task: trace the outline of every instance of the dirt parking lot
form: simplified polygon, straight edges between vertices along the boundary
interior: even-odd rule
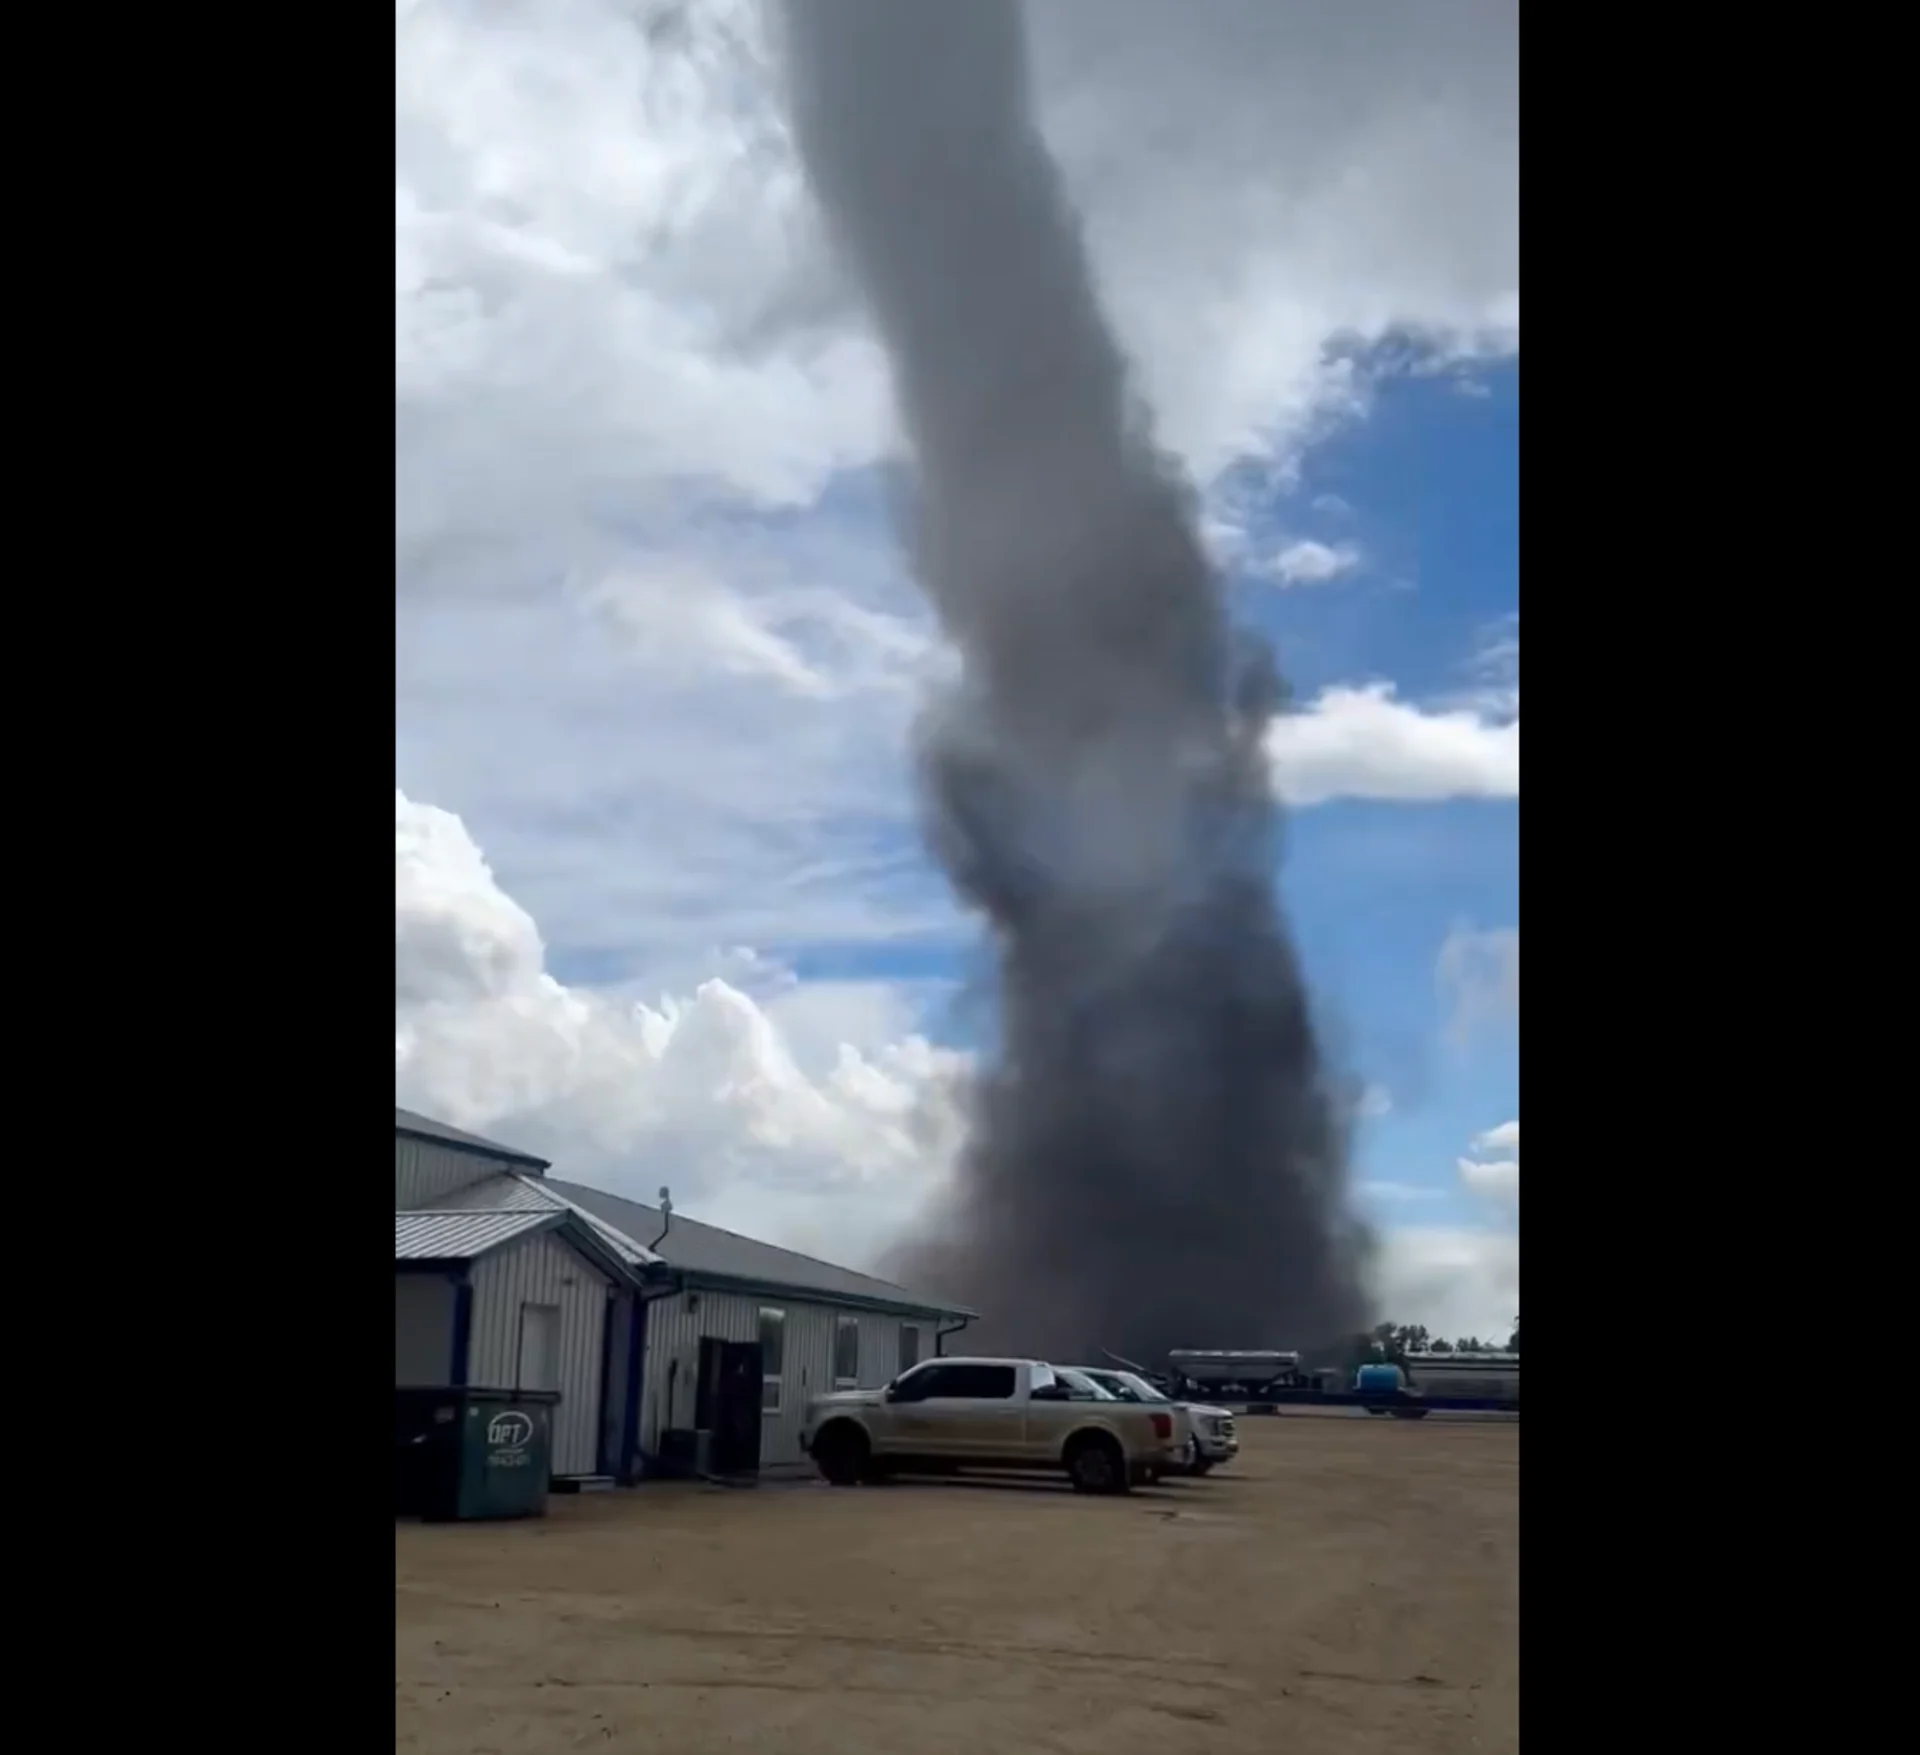
[[[521,1524],[397,1528],[397,1749],[435,1755],[546,1755],[550,1751],[780,1751],[784,1755],[1077,1755],[1179,1750],[1317,1755],[1494,1755],[1517,1748],[1518,1425],[1297,1416],[1243,1421],[1244,1455],[1228,1472],[1113,1499],[1084,1499],[1049,1484],[966,1482],[835,1490],[811,1483],[746,1491],[677,1484],[555,1501],[549,1519]]]

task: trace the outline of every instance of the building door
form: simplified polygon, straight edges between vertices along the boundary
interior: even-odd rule
[[[761,1344],[756,1341],[731,1341],[709,1336],[701,1338],[695,1426],[708,1433],[711,1471],[721,1475],[754,1474],[759,1470],[764,1372]]]
[[[560,1311],[558,1306],[526,1304],[521,1307],[516,1388],[560,1392]]]

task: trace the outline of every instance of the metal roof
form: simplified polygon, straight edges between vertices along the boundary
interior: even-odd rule
[[[672,1224],[656,1253],[650,1248],[664,1224],[659,1209],[582,1185],[550,1178],[505,1174],[460,1189],[440,1203],[442,1210],[549,1211],[559,1208],[576,1214],[631,1264],[662,1262],[693,1275],[741,1281],[823,1301],[846,1300],[941,1316],[973,1316],[975,1312],[949,1301],[920,1295],[907,1288],[673,1214]]]
[[[1169,1350],[1168,1357],[1172,1359],[1219,1360],[1233,1361],[1246,1360],[1296,1360],[1300,1357],[1296,1351],[1260,1349],[1190,1349],[1176,1348]]]
[[[969,1316],[976,1314],[964,1306],[922,1295],[899,1285],[689,1219],[676,1212],[665,1237],[657,1245],[659,1257],[685,1272],[786,1289],[826,1300],[849,1299],[938,1315]],[[659,1236],[664,1222],[657,1208],[570,1182],[542,1178],[542,1185],[574,1203],[580,1210],[650,1244]]]
[[[663,1260],[630,1235],[559,1192],[556,1186],[545,1178],[509,1173],[479,1181],[445,1197],[438,1205],[442,1211],[523,1211],[571,1214],[627,1265],[638,1267],[658,1263]]]
[[[1444,1365],[1454,1364],[1467,1365],[1518,1366],[1519,1354],[1502,1351],[1450,1351],[1446,1352],[1410,1352],[1403,1356],[1409,1361],[1415,1361],[1425,1365]]]
[[[490,1157],[505,1163],[519,1164],[539,1171],[547,1168],[549,1161],[457,1128],[396,1105],[396,1132]]]
[[[471,1261],[511,1241],[557,1225],[564,1215],[554,1210],[491,1211],[396,1211],[396,1260]]]

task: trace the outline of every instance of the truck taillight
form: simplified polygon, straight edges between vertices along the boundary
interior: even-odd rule
[[[1150,1415],[1151,1427],[1156,1438],[1163,1441],[1171,1438],[1173,1425],[1172,1417],[1165,1413],[1155,1412]]]

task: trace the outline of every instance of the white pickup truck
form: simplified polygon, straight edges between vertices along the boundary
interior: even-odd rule
[[[1184,1420],[1170,1409],[1131,1405],[1116,1398],[1076,1371],[1058,1371],[1042,1361],[992,1358],[935,1358],[915,1366],[881,1389],[848,1391],[817,1397],[809,1406],[800,1441],[826,1480],[837,1486],[879,1481],[894,1473],[975,1470],[1064,1471],[1076,1490],[1087,1493],[1120,1493],[1179,1468],[1190,1437]]]

